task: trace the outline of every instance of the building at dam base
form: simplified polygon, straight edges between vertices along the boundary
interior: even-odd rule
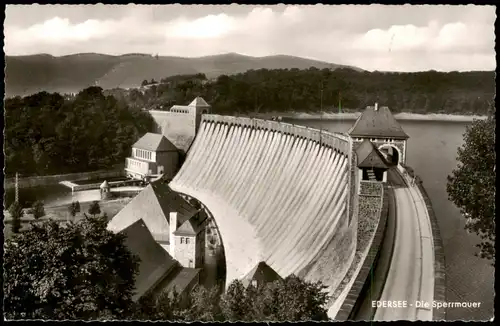
[[[356,249],[360,185],[366,189],[367,183],[386,182],[386,170],[393,164],[399,164],[406,160],[406,135],[387,108],[369,107],[356,122],[349,134],[334,133],[273,121],[225,116],[210,115],[210,106],[200,97],[187,106],[173,106],[170,111],[150,111],[156,123],[155,132],[175,146],[180,154],[187,153],[185,161],[168,185],[160,178],[148,186],[138,197],[144,193],[143,204],[131,203],[115,216],[108,227],[115,232],[121,232],[141,221],[166,258],[159,258],[156,265],[164,266],[169,260],[184,268],[203,268],[203,262],[196,254],[200,252],[202,237],[196,238],[205,227],[198,224],[189,224],[195,238],[188,240],[171,241],[183,232],[177,232],[181,224],[190,220],[188,212],[192,211],[186,198],[193,198],[202,203],[205,214],[211,215],[221,237],[226,263],[226,286],[234,279],[254,281],[249,275],[259,275],[251,272],[262,269],[283,278],[291,274],[304,275],[309,280],[319,280],[335,290],[351,267]],[[321,269],[329,271],[316,274],[311,268],[327,248],[336,248]],[[169,279],[165,271],[150,287]]]

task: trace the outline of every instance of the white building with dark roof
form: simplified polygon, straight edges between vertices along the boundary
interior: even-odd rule
[[[153,177],[163,175],[167,179],[172,179],[177,171],[179,163],[179,153],[176,147],[164,136],[160,134],[151,133],[147,133],[132,145],[132,156],[127,158],[126,157],[125,170],[127,176],[137,179],[144,179],[148,177]]]

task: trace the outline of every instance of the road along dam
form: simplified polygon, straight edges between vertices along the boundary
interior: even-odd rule
[[[330,289],[337,287],[350,267],[356,250],[357,214],[353,209],[357,191],[357,175],[351,167],[357,163],[350,150],[350,138],[342,134],[330,133],[304,127],[271,121],[227,116],[203,115],[197,135],[180,170],[170,184],[172,189],[198,199],[212,212],[221,235],[226,257],[226,286],[233,280],[242,278],[261,261],[265,262],[283,277],[307,270],[306,279],[323,281]],[[330,248],[327,261],[321,264],[315,264],[326,247]],[[311,266],[320,270],[311,272]]]

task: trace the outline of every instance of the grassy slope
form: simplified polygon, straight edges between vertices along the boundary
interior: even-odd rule
[[[268,68],[266,69],[293,68],[305,69],[310,67],[323,68],[337,68],[342,66],[334,64],[291,56],[278,55],[258,58],[231,53],[227,54],[197,58],[163,57],[155,58],[149,55],[141,54],[130,54],[118,56],[114,56],[91,53],[85,53],[58,57],[42,54],[27,56],[6,56],[6,96],[31,94],[44,90],[51,92],[75,92],[97,83],[105,89],[119,87],[138,87],[142,80],[154,78],[158,80],[171,75],[184,74],[205,73],[208,78],[216,77],[222,74],[232,74],[244,72],[250,69]]]

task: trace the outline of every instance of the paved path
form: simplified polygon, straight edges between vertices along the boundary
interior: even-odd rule
[[[432,306],[434,279],[434,274],[432,242],[429,217],[422,197],[416,187],[408,187],[402,182],[394,186],[394,192],[397,209],[396,213],[397,219],[395,245],[391,264],[385,285],[379,303],[391,303],[393,307],[383,307],[377,308],[374,319],[386,321],[399,320],[432,320],[432,308],[419,307],[418,301]],[[398,172],[395,170],[390,170],[391,178],[397,178]],[[394,307],[395,303],[399,307]]]

